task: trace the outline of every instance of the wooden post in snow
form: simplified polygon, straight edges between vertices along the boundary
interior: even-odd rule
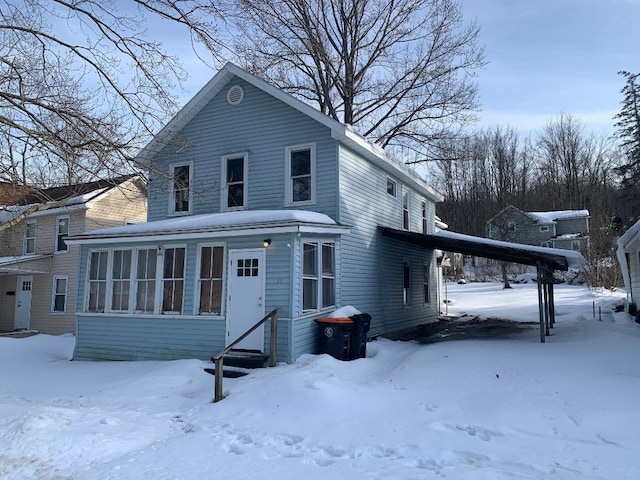
[[[543,309],[544,309],[543,301],[542,288],[542,283],[541,264],[538,260],[537,265],[537,285],[538,291],[539,313],[539,317],[540,339],[541,343],[545,343],[544,315]]]

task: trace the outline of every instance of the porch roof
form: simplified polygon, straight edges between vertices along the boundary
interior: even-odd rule
[[[49,268],[44,268],[40,265],[36,261],[51,257],[51,254],[46,254],[44,255],[30,255],[14,256],[0,257],[0,275],[15,275],[49,273]]]
[[[71,244],[76,243],[80,244],[101,242],[106,239],[122,242],[134,242],[161,239],[166,240],[208,237],[225,237],[245,235],[257,235],[283,233],[289,232],[342,234],[350,232],[350,227],[338,224],[328,216],[315,212],[299,210],[246,210],[207,214],[182,216],[150,222],[109,228],[91,231],[70,237],[65,241]]]
[[[437,249],[509,262],[535,266],[542,265],[554,270],[561,270],[566,271],[571,266],[579,266],[584,264],[584,259],[579,252],[568,250],[534,246],[510,242],[500,241],[456,233],[448,231],[440,231],[434,234],[425,234],[400,230],[379,226],[380,231],[384,236],[430,249]]]

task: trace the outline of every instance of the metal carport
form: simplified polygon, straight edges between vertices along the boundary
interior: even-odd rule
[[[434,234],[425,234],[377,226],[382,235],[389,238],[430,249],[436,249],[509,262],[535,266],[537,270],[537,276],[539,311],[540,340],[543,344],[555,322],[555,311],[553,281],[553,274],[554,270],[567,271],[571,265],[579,265],[584,263],[584,259],[579,252],[520,244],[511,242],[499,241],[447,231],[440,231]]]

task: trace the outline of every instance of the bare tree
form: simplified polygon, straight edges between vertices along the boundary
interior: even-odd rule
[[[361,134],[384,147],[400,147],[415,152],[423,158],[438,139],[448,136],[468,120],[477,106],[477,95],[474,74],[484,64],[482,48],[476,45],[479,29],[474,23],[464,25],[460,5],[453,0],[239,0],[236,12],[236,26],[242,34],[238,37],[239,53],[246,68],[279,87],[318,107],[321,111],[342,122],[353,125]]]

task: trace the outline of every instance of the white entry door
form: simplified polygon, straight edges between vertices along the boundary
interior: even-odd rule
[[[265,309],[264,295],[265,289],[265,254],[263,249],[258,250],[231,250],[229,256],[230,267],[229,271],[227,307],[227,345],[233,342],[265,316]],[[238,349],[260,351],[264,351],[264,325],[263,325],[234,347]]]
[[[18,276],[17,279],[16,304],[14,326],[15,329],[28,329],[30,325],[31,294],[32,288],[32,276]]]

